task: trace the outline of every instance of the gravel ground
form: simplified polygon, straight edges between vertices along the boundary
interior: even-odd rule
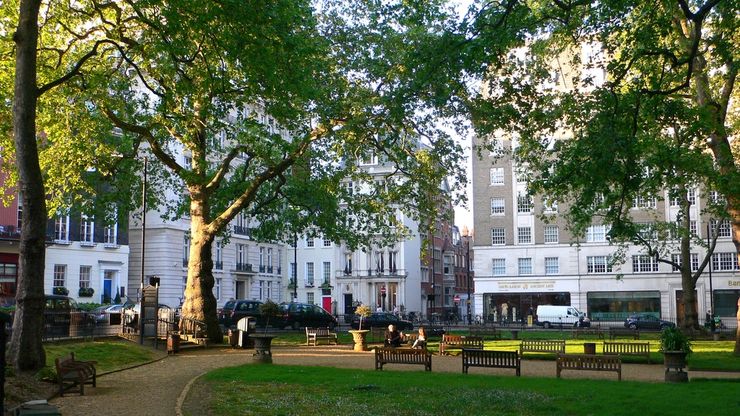
[[[253,351],[214,347],[207,349],[188,350],[151,364],[99,377],[96,388],[86,387],[84,398],[74,393],[53,399],[52,403],[59,407],[64,416],[103,414],[114,414],[120,416],[163,415],[178,415],[178,409],[183,402],[186,409],[200,409],[198,397],[186,399],[187,389],[195,378],[213,369],[252,362]],[[274,364],[325,366],[366,369],[374,369],[374,358],[371,352],[352,352],[348,346],[319,346],[321,347],[273,348],[273,360]],[[664,382],[664,370],[662,364],[623,364],[622,380],[635,381]],[[555,377],[555,361],[522,360],[522,377]],[[440,356],[434,355],[432,367],[434,372],[461,372],[460,358],[455,356]],[[562,378],[616,379],[616,374],[612,372],[564,371]],[[715,378],[740,378],[739,373],[690,372],[690,378],[704,377]],[[470,368],[470,373],[514,376],[514,370]],[[384,371],[419,371],[420,366],[398,365],[388,365]]]

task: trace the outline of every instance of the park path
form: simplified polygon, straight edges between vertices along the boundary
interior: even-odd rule
[[[179,398],[191,381],[200,375],[213,369],[239,365],[252,362],[252,351],[217,347],[206,349],[188,350],[150,364],[98,377],[97,388],[86,387],[86,395],[82,397],[75,393],[56,398],[51,401],[66,416],[102,414],[114,414],[118,416],[176,416]],[[372,352],[359,353],[351,351],[349,346],[321,346],[317,347],[273,347],[273,360],[275,364],[294,365],[327,366],[347,368],[374,369],[374,358]],[[623,364],[623,381],[663,382],[664,370],[662,365]],[[555,377],[555,361],[522,360],[522,376],[537,377]],[[433,360],[433,372],[461,372],[460,358],[455,356],[442,356],[434,355]],[[565,371],[562,378],[617,379],[613,372],[597,372]],[[740,373],[704,372],[690,371],[689,378],[740,378]],[[513,376],[513,370],[471,368],[470,373]],[[397,365],[387,367],[392,371],[419,371],[418,366]]]

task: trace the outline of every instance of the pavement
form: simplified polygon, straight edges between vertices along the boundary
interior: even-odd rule
[[[191,349],[142,366],[100,376],[97,381],[97,387],[86,386],[84,398],[74,392],[51,400],[65,416],[107,414],[140,416],[144,415],[181,416],[180,408],[187,398],[189,388],[198,377],[214,369],[251,363],[253,350],[232,349],[227,347],[213,347],[206,349]],[[355,352],[347,345],[334,346],[302,347],[272,347],[273,363],[280,365],[328,366],[344,368],[374,369],[374,357],[372,352]],[[662,364],[622,364],[622,380],[629,381],[664,382],[664,369]],[[526,360],[522,361],[521,377],[555,377],[555,361]],[[432,372],[462,372],[460,357],[433,355]],[[562,378],[616,379],[616,374],[612,372],[563,371]],[[740,372],[711,372],[689,371],[689,378],[729,378],[740,379]],[[509,369],[470,368],[470,373],[506,376],[514,376],[514,371]],[[420,371],[420,366],[398,365],[389,365],[382,371]]]

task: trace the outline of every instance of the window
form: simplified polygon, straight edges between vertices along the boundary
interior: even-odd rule
[[[307,237],[306,240],[306,247],[314,247],[314,238],[312,237]]]
[[[91,272],[91,266],[87,265],[81,265],[79,275],[79,288],[90,288]]]
[[[247,259],[246,252],[247,252],[245,244],[236,244],[236,255],[237,269],[240,269],[241,265],[244,265],[246,262],[246,257]]]
[[[502,227],[495,227],[497,228],[492,228],[491,232],[492,240],[492,245],[504,245],[505,243],[505,229]]]
[[[531,227],[518,227],[517,230],[517,238],[518,244],[531,244],[532,242],[532,231]]]
[[[713,219],[710,220],[711,225],[712,235],[718,235],[718,237],[732,237],[732,233],[730,221],[726,219],[720,221]]]
[[[497,197],[495,198],[491,198],[491,215],[496,216],[501,216],[505,215],[505,205],[504,198],[501,198]]]
[[[306,295],[306,303],[310,304],[314,304],[315,302],[315,294],[312,292],[307,292]]]
[[[695,220],[690,220],[689,222],[690,228],[690,232],[692,236],[700,237],[698,230],[697,223],[697,221]]]
[[[183,265],[184,267],[188,265],[189,261],[190,241],[189,235],[185,235],[183,239],[183,249],[182,253]]]
[[[396,264],[397,255],[398,253],[394,251],[389,251],[388,254],[388,260],[389,272],[392,273],[396,273],[397,269]]]
[[[94,243],[94,221],[86,215],[83,214],[81,218],[80,229],[80,243]]]
[[[634,273],[657,272],[658,270],[658,263],[656,257],[652,256],[644,255],[632,255],[633,271]]]
[[[655,227],[654,223],[648,222],[642,222],[640,223],[636,223],[638,234],[642,238],[646,240],[658,240],[658,235],[657,230]]]
[[[559,261],[558,257],[546,257],[545,260],[545,274],[548,275],[552,275],[559,274]]]
[[[109,246],[113,246],[117,245],[117,223],[115,223],[110,225],[106,225],[104,229],[104,244]]]
[[[697,253],[690,253],[691,271],[694,272],[698,270],[699,266],[699,259]],[[671,258],[674,263],[681,265],[681,258],[680,254],[671,254]],[[680,270],[675,266],[672,266],[672,272],[676,272]]]
[[[344,273],[345,275],[349,275],[351,274],[353,269],[352,262],[352,253],[345,253],[345,264]]]
[[[558,211],[558,205],[556,201],[544,201],[544,212],[552,214],[553,213],[557,213]]]
[[[17,227],[19,231],[22,227],[23,207],[23,196],[22,192],[19,192],[17,199]]]
[[[235,234],[244,235],[248,235],[248,222],[246,214],[244,212],[240,212],[235,218],[234,231]]]
[[[67,266],[60,264],[55,264],[54,266],[53,283],[53,287],[65,287],[66,275],[66,270]]]
[[[607,241],[607,237],[609,230],[609,226],[605,225],[592,225],[587,228],[586,233],[586,242],[603,242]]]
[[[306,264],[305,285],[310,287],[314,286],[314,263],[312,262],[307,262]]]
[[[712,204],[716,204],[725,205],[725,201],[723,197],[716,191],[710,191],[709,196],[709,198]]]
[[[325,237],[324,236],[323,242],[323,246],[326,247],[331,247],[332,245],[332,241],[329,239]]]
[[[738,267],[737,257],[737,253],[733,252],[724,252],[720,253],[714,253],[712,257],[712,270],[717,271],[725,271],[740,270],[740,267]]]
[[[265,247],[259,247],[259,265],[261,269],[263,269],[265,265]],[[263,270],[259,270],[263,272],[265,271]]]
[[[612,268],[608,260],[607,256],[587,256],[587,274],[593,274],[608,273],[612,272]]]
[[[518,261],[518,274],[521,275],[531,275],[532,273],[532,259],[530,258],[519,258]]]
[[[633,198],[633,209],[653,209],[657,206],[656,197],[646,197],[641,195]]]
[[[517,213],[531,213],[533,210],[533,204],[532,200],[530,196],[525,194],[519,194],[517,198]]]
[[[330,282],[331,272],[331,262],[323,262],[323,281],[324,283],[328,283]]]
[[[691,206],[696,204],[696,190],[693,188],[688,189],[686,194],[686,198]],[[681,200],[679,192],[671,192],[670,203],[671,207],[676,207],[680,205]]]
[[[273,265],[273,248],[269,247],[268,249],[267,247],[267,252],[266,263],[269,269],[271,269]]]
[[[498,186],[503,185],[504,185],[504,169],[502,168],[491,168],[490,171],[490,185]]]
[[[65,242],[69,242],[69,216],[64,215],[58,216],[55,220],[55,233],[54,237],[56,241]]]
[[[223,269],[223,243],[220,241],[216,241],[215,246],[215,250],[214,269],[219,270]]]
[[[214,293],[215,298],[218,300],[222,299],[221,298],[221,285],[222,279],[220,278],[215,278]]]
[[[506,263],[505,258],[495,258],[493,259],[493,263],[492,274],[495,276],[502,276],[506,274]]]
[[[558,226],[554,225],[546,225],[544,228],[544,243],[547,244],[558,243],[559,241],[558,230]]]

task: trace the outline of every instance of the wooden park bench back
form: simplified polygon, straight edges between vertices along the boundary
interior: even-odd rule
[[[62,397],[64,392],[77,386],[80,395],[84,395],[84,384],[91,384],[94,388],[96,385],[96,370],[94,361],[79,361],[74,358],[73,352],[66,356],[55,359],[55,364],[59,386],[59,393]]]
[[[621,358],[617,355],[603,355],[581,354],[558,354],[556,364],[556,372],[557,378],[561,378],[561,370],[576,370],[599,371],[612,371],[617,372],[619,381],[621,381]]]
[[[516,370],[516,375],[520,377],[521,360],[518,351],[503,351],[474,349],[462,349],[462,365],[463,373],[467,373],[469,367],[507,368],[511,368]]]
[[[426,371],[431,371],[432,360],[431,359],[431,353],[425,349],[394,348],[390,347],[375,348],[375,370],[382,370],[384,364],[400,364],[423,365]]]

